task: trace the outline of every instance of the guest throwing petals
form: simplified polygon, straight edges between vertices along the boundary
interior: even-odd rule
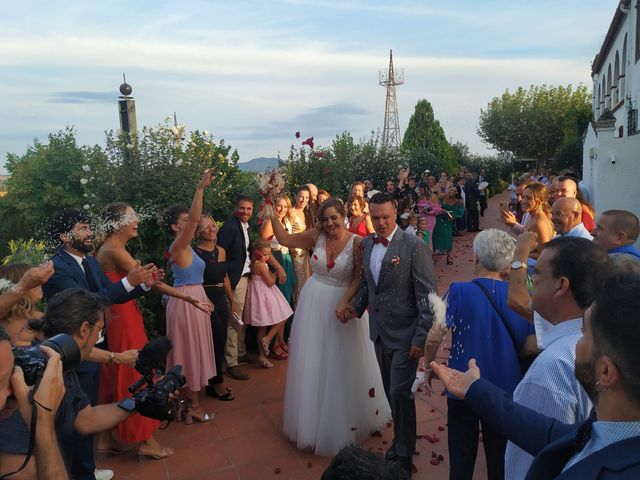
[[[198,393],[216,373],[210,315],[185,302],[172,298],[168,301],[166,309],[166,329],[173,346],[168,359],[168,368],[181,364],[187,381],[184,391],[190,403],[189,413],[193,419],[202,422],[213,420],[213,415],[205,412],[200,406]],[[211,172],[206,171],[196,189],[190,209],[179,205],[168,208],[163,215],[163,225],[166,231],[175,238],[169,249],[171,267],[173,272],[175,288],[205,304],[210,303],[202,286],[205,263],[194,251],[190,245],[193,239],[201,217],[204,189],[212,183]]]

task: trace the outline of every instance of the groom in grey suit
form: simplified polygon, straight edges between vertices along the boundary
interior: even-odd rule
[[[428,297],[436,288],[434,268],[430,252],[421,239],[402,230],[396,225],[397,211],[396,202],[392,196],[386,193],[377,193],[370,200],[370,213],[376,234],[364,238],[362,242],[362,278],[359,290],[351,303],[349,310],[344,312],[345,319],[359,317],[369,308],[370,337],[373,342],[386,394],[391,406],[394,425],[394,442],[385,455],[388,460],[397,461],[411,477],[412,463],[416,440],[416,415],[415,402],[411,390],[415,377],[419,359],[422,355],[427,334],[434,320]]]

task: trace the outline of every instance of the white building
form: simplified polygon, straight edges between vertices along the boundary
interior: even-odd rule
[[[593,119],[585,134],[583,149],[583,184],[598,214],[609,209],[622,209],[631,211],[640,217],[640,130],[638,126],[638,109],[640,97],[640,0],[620,0],[600,50],[593,62],[592,68],[593,90]]]

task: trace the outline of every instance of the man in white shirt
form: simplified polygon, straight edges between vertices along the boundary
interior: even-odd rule
[[[566,423],[575,423],[585,421],[592,406],[587,394],[574,376],[575,346],[582,334],[582,319],[585,311],[591,304],[596,290],[594,280],[606,266],[608,257],[604,250],[587,239],[572,237],[562,237],[553,239],[544,246],[534,269],[532,294],[529,299],[526,286],[526,260],[529,254],[537,245],[537,234],[527,232],[519,236],[509,278],[509,291],[508,306],[531,321],[535,310],[553,326],[545,332],[544,341],[545,348],[531,366],[513,394],[513,400],[517,403]],[[533,460],[532,456],[510,442],[507,446],[505,458],[505,478],[524,478]]]
[[[552,207],[552,223],[557,234],[556,237],[563,236],[584,238],[592,241],[593,238],[589,231],[585,228],[582,222],[582,206],[576,198],[564,197],[556,200]]]

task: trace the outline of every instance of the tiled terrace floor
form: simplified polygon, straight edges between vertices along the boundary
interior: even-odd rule
[[[260,480],[264,479],[285,480],[319,479],[331,459],[316,456],[299,450],[281,434],[282,415],[287,362],[276,362],[275,367],[268,370],[249,365],[250,381],[227,380],[227,386],[232,387],[236,400],[226,403],[208,397],[203,403],[206,410],[215,412],[215,420],[209,423],[188,425],[174,423],[156,436],[162,444],[174,448],[176,453],[166,460],[139,460],[134,452],[117,457],[98,455],[99,468],[110,468],[116,471],[115,479],[142,480]],[[440,440],[434,444],[423,438],[417,440],[418,454],[413,458],[417,471],[412,478],[435,480],[448,478],[448,464],[446,414],[446,398],[438,393],[431,397],[419,392],[416,396],[418,435],[436,435]],[[452,281],[466,281],[473,277],[472,241],[475,233],[455,238],[455,264],[448,267],[444,256],[437,257],[436,268],[439,289],[442,294]],[[508,201],[507,194],[502,194],[489,200],[489,209],[481,220],[481,228],[499,227],[499,201]],[[388,427],[381,436],[366,439],[364,446],[379,452],[385,451],[392,440],[392,430]],[[483,453],[480,448],[474,479],[486,479]],[[430,464],[432,452],[443,455],[446,461],[436,466]],[[440,360],[446,360],[448,352],[440,350]],[[441,383],[435,382],[436,390],[442,391]]]

